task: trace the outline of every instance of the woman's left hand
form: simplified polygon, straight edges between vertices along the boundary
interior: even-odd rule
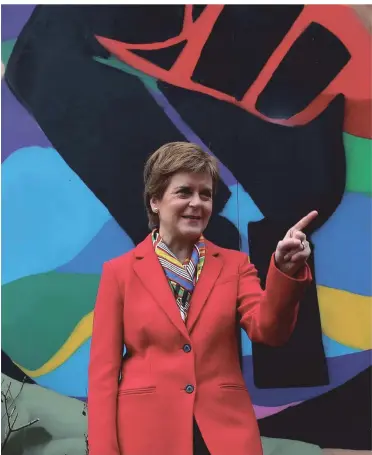
[[[315,219],[318,215],[318,211],[312,211],[292,227],[286,234],[283,240],[279,241],[275,253],[275,258],[276,266],[284,273],[290,276],[293,276],[303,267],[311,253],[309,242],[306,240],[306,236],[302,231],[307,225]]]

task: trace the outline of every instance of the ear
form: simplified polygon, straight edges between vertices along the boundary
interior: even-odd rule
[[[158,206],[159,200],[157,198],[153,197],[150,200],[150,205],[153,212],[156,213],[158,210]]]

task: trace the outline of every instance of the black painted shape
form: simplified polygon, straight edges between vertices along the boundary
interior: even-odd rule
[[[325,394],[285,410],[277,414],[258,421],[261,435],[267,437],[296,440],[303,441],[317,445],[323,448],[334,448],[354,450],[372,450],[371,430],[372,426],[371,366],[349,381],[333,390]]]
[[[157,65],[162,68],[168,70],[172,67],[175,62],[186,45],[186,41],[184,41],[171,46],[165,48],[154,50],[131,49],[131,52],[141,57],[146,59],[150,62]]]
[[[172,86],[159,80],[158,86],[183,119],[229,169],[250,195],[265,217],[278,223],[295,222],[312,210],[316,209],[320,212],[317,220],[312,225],[312,231],[323,224],[332,214],[340,202],[344,192],[346,176],[346,167],[342,133],[344,113],[344,97],[340,95],[316,118],[307,125],[296,127],[287,127],[269,123],[228,102],[223,102],[204,94]]]
[[[18,40],[8,64],[6,78],[11,89],[35,118],[53,145],[67,163],[80,177],[103,203],[136,244],[148,234],[147,222],[142,200],[143,183],[142,174],[144,158],[164,142],[184,139],[161,111],[141,82],[135,77],[98,63],[82,48],[85,42],[79,34],[79,23],[76,19],[75,10],[68,7],[44,6],[37,9],[37,19],[27,24]],[[65,29],[64,35],[60,35],[60,29]]]
[[[223,248],[238,250],[240,249],[240,236],[235,226],[228,220],[218,214],[221,210],[216,209],[216,202],[214,199],[214,210],[209,223],[204,233],[205,237],[210,241],[218,245]],[[242,367],[242,343],[240,321],[237,314],[236,327],[236,334],[239,358],[241,369]],[[217,191],[217,198],[222,198]],[[218,205],[220,206],[223,204],[219,203]],[[227,201],[223,205],[224,206]]]
[[[303,5],[227,5],[221,12],[203,49],[192,78],[194,81],[231,95],[240,100],[254,81],[272,53],[282,40],[303,9]]]
[[[278,67],[267,85],[257,99],[256,106],[258,111],[271,118],[282,118],[286,119],[300,112],[329,85],[351,58],[350,54],[341,41],[333,34],[321,25],[312,22],[309,26],[293,45]]]
[[[102,202],[136,244],[148,234],[147,220],[142,199],[143,185],[142,175],[144,162],[148,155],[164,143],[185,139],[160,108],[138,78],[94,61],[94,52],[99,45],[83,20],[78,8],[67,6],[38,6],[18,38],[8,64],[5,77],[10,88],[18,99],[34,117],[53,145],[67,163]],[[214,205],[217,213],[222,210],[231,193],[222,181]],[[236,242],[230,240],[232,247]]]
[[[184,16],[184,5],[98,5],[80,6],[82,15],[90,28],[95,34],[119,41],[135,44],[162,42],[179,35],[182,31]]]
[[[252,343],[254,372],[254,381],[257,388],[289,387],[309,387],[329,384],[328,370],[322,340],[322,334],[315,278],[300,302],[297,324],[290,339],[283,347],[271,347],[257,343]],[[271,257],[276,248],[278,240],[282,239],[291,225],[290,223],[279,225],[266,219],[248,225],[248,234],[250,249],[250,258],[256,267],[263,287],[266,283],[266,277]],[[308,261],[313,277],[315,277],[313,255],[317,253],[311,243],[313,253]]]
[[[266,122],[229,103],[222,102],[206,95],[171,86],[159,81],[158,85],[185,121],[231,171],[253,200],[266,218],[276,225],[288,228],[313,209],[319,210],[319,217],[310,227],[309,234],[323,224],[334,212],[341,200],[344,191],[346,174],[345,156],[342,137],[344,102],[343,96],[338,96],[319,117],[306,126],[289,128]],[[329,381],[326,372],[318,312],[317,296],[312,287],[306,297],[308,312],[313,315],[310,323],[300,318],[296,330],[313,333],[310,338],[306,339],[300,335],[296,339],[296,357],[303,355],[309,359],[308,345],[314,346],[314,353],[312,357],[313,374],[308,378],[298,370],[294,376],[283,372],[281,377],[272,374],[271,387],[282,387],[325,384]],[[273,357],[269,351],[255,350],[254,354],[255,370],[255,381],[259,387],[266,387],[270,378],[263,377],[265,372],[262,368]],[[284,347],[277,351],[277,362],[286,361],[293,353],[293,347]],[[278,242],[284,232],[274,230],[270,235]],[[258,262],[267,260],[267,254],[260,252]],[[271,253],[275,248],[276,243],[271,246]],[[258,241],[265,241],[258,235]]]
[[[240,238],[238,232],[236,228],[230,221],[223,217],[219,215],[219,211],[216,207],[216,200],[214,200],[214,208],[213,213],[211,217],[210,222],[206,229],[204,233],[206,238],[210,241],[218,245],[223,248],[228,248],[232,249],[239,250],[240,245],[239,244]],[[216,198],[220,199],[219,193],[217,193]],[[222,200],[220,200],[218,205],[221,206],[222,204]],[[223,206],[226,204],[224,202]]]
[[[192,18],[194,22],[195,22],[202,13],[206,7],[208,5],[193,5],[192,14]]]
[[[25,383],[34,384],[35,384],[35,382],[25,374],[22,370],[17,367],[6,353],[2,350],[1,351],[1,372],[11,378],[20,382],[24,381]]]

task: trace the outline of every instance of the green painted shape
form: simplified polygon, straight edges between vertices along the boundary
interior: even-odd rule
[[[50,359],[60,348],[83,317],[93,310],[97,292],[100,276],[95,274],[68,274],[53,272],[26,277],[7,284],[2,287],[2,348],[11,358],[15,362],[26,368],[34,370],[40,367]]]
[[[344,133],[343,136],[346,158],[346,191],[351,192],[358,192],[365,193],[372,196],[372,140],[351,135],[352,134]]]
[[[322,455],[322,450],[319,446],[312,444],[299,441],[284,439],[261,437],[264,455]]]
[[[126,64],[121,61],[114,56],[110,56],[109,58],[94,57],[94,61],[95,60],[100,63],[125,72],[131,75],[136,76],[141,79],[144,84],[152,90],[159,91],[157,84],[157,79],[154,78]]]
[[[13,50],[16,40],[17,39],[11,39],[13,40],[8,40],[1,43],[1,61],[3,62],[5,67],[6,67],[9,60],[11,54]]]

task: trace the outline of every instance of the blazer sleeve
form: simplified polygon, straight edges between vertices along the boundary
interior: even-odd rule
[[[104,265],[99,287],[94,312],[93,327],[88,374],[88,442],[90,455],[120,455],[117,437],[117,396],[123,349],[123,308],[122,297],[111,264],[107,261]]]
[[[290,277],[279,270],[276,266],[273,253],[271,259],[266,281],[266,291],[262,290],[256,268],[250,263],[246,255],[239,269],[238,302],[238,311],[241,317],[240,322],[252,341],[266,344],[272,346],[281,346],[288,340],[296,324],[299,302],[312,278],[310,269],[307,263],[297,274],[296,277]]]

